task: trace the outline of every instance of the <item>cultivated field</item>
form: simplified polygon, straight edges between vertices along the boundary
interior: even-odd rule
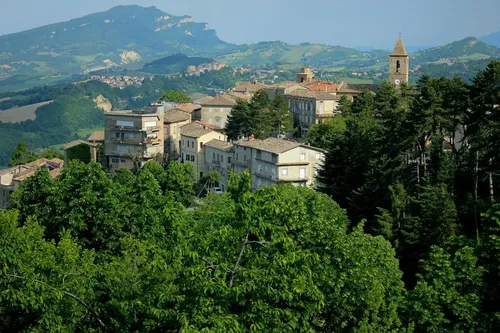
[[[0,122],[8,122],[17,123],[28,120],[35,120],[36,116],[35,112],[38,107],[51,103],[53,101],[46,101],[48,102],[43,102],[24,106],[20,107],[15,107],[1,111],[0,112]]]
[[[7,101],[11,99],[11,97],[6,97],[4,98],[0,98],[0,103],[4,101]]]

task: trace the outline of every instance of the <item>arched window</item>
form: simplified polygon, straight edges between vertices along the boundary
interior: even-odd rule
[[[396,63],[396,73],[399,73],[400,71],[401,66],[400,61],[401,60],[397,60]]]

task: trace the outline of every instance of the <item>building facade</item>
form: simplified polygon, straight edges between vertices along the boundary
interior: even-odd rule
[[[64,163],[63,160],[56,158],[48,160],[49,159],[42,158],[30,163],[3,170],[0,170],[0,208],[4,209],[8,207],[11,194],[14,190],[20,186],[21,182],[35,174],[36,168],[47,168],[51,177],[54,178],[59,174]]]
[[[234,143],[234,155],[232,161],[236,173],[241,173],[248,169],[252,178],[252,188],[255,189],[265,186],[270,186],[275,185],[279,182],[291,183],[296,186],[314,186],[317,173],[324,160],[325,151],[321,149],[282,139],[273,138],[269,138],[264,140],[251,139],[238,141]]]
[[[209,124],[214,126],[219,129],[225,128],[229,114],[230,114],[233,106],[237,104],[236,99],[228,95],[218,95],[215,97],[209,97],[205,99],[201,102],[201,121]]]
[[[222,177],[222,182],[218,184],[222,191],[226,191],[229,178],[230,171],[233,171],[233,166],[232,161],[234,153],[234,149],[233,144],[225,141],[215,139],[210,141],[209,141],[204,145],[205,153],[205,172],[207,173],[212,171],[216,171],[220,173]]]
[[[284,96],[289,104],[289,110],[293,115],[294,122],[300,129],[300,135],[304,136],[308,133],[308,128],[312,125],[320,123],[324,120],[340,114],[338,104],[340,97],[330,93],[305,90],[296,90]]]
[[[389,57],[389,81],[394,84],[399,85],[404,84],[408,84],[409,80],[409,57],[406,51],[401,37],[400,36],[392,53]]]
[[[204,175],[205,169],[205,144],[214,139],[226,141],[226,136],[221,133],[204,127],[204,126],[197,123],[192,123],[181,128],[181,143],[180,147],[181,155],[181,161],[184,163],[188,163],[193,165],[195,173],[195,179],[198,180]]]
[[[168,155],[168,160],[178,159],[180,155],[181,128],[187,124],[191,123],[191,114],[176,109],[165,111],[164,116],[164,145],[165,143],[164,153]]]
[[[152,106],[143,111],[115,111],[105,112],[105,129],[104,154],[108,161],[108,166],[111,173],[121,168],[126,168],[132,170],[142,167],[149,160],[154,159],[163,159],[164,151],[164,108],[160,106]]]

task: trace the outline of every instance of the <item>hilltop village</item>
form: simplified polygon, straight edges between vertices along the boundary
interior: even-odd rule
[[[298,186],[315,186],[315,179],[324,159],[325,150],[305,144],[300,139],[306,137],[310,126],[338,116],[343,116],[338,104],[343,96],[352,102],[360,92],[366,90],[377,93],[377,85],[349,84],[343,82],[335,83],[316,79],[311,68],[304,66],[296,76],[296,82],[286,82],[274,85],[266,85],[256,81],[241,84],[213,97],[209,96],[189,103],[175,103],[161,100],[140,110],[104,111],[104,131],[96,131],[86,141],[78,140],[65,144],[65,162],[75,156],[84,156],[84,160],[98,161],[112,174],[122,168],[137,170],[151,159],[164,163],[173,159],[193,165],[196,182],[212,171],[217,171],[222,177],[222,181],[215,185],[222,191],[226,190],[230,172],[241,173],[248,169],[252,176],[252,187],[257,188],[285,182]],[[259,92],[265,92],[272,101],[279,95],[286,101],[294,126],[295,132],[281,133],[273,137],[255,139],[253,135],[230,140],[226,132],[226,125],[233,109],[240,100],[249,102]],[[27,174],[33,174],[36,167],[45,166],[58,170],[63,164],[58,160],[48,161],[44,159],[22,166],[0,171],[1,183],[0,187],[4,193],[0,207],[6,207],[10,196]],[[400,37],[389,60],[390,75],[388,80],[396,85],[407,84],[409,77],[409,58]],[[114,86],[141,85],[145,77],[103,77],[95,75],[91,79],[100,80]],[[218,70],[224,66],[210,64],[209,70]]]

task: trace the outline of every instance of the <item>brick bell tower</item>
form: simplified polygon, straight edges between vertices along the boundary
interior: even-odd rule
[[[406,51],[402,40],[400,36],[391,55],[389,55],[389,81],[394,84],[399,85],[403,84],[408,84],[409,80],[409,57]]]

